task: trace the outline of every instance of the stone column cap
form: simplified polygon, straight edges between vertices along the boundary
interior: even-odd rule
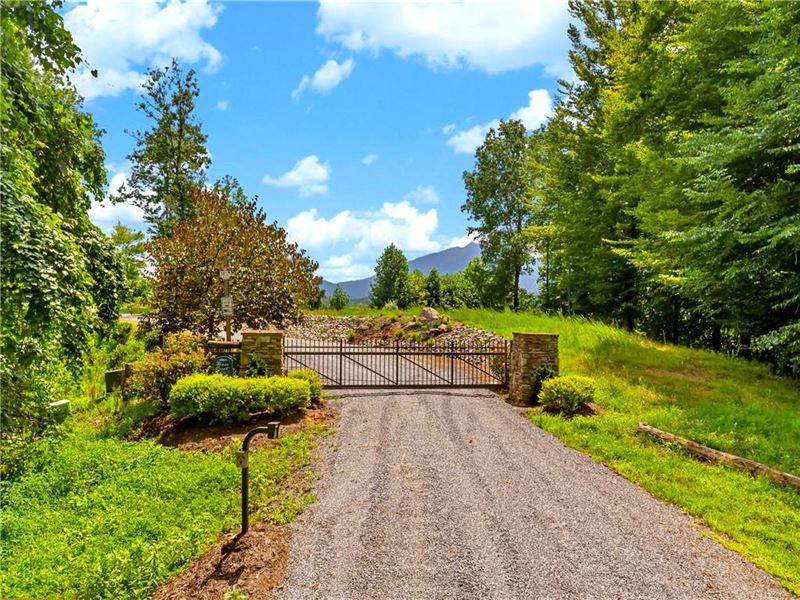
[[[248,334],[266,334],[283,333],[283,330],[276,328],[271,328],[269,329],[245,329],[241,330],[241,335]]]

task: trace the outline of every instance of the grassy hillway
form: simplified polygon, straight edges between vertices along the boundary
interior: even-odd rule
[[[702,520],[723,544],[737,551],[753,563],[776,576],[794,593],[800,593],[800,493],[726,467],[702,463],[677,449],[666,447],[635,433],[636,423],[644,422],[698,442],[796,474],[800,473],[800,382],[773,376],[765,365],[704,351],[657,343],[610,326],[577,318],[471,309],[447,311],[453,319],[509,337],[515,331],[559,333],[561,374],[582,374],[596,379],[598,404],[605,410],[598,416],[567,419],[533,410],[530,419],[574,448],[583,451],[665,501],[671,502]],[[337,314],[377,314],[363,307],[351,307]]]

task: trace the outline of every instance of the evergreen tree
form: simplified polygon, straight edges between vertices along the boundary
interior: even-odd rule
[[[343,309],[350,303],[350,299],[346,292],[342,289],[341,285],[337,284],[334,289],[331,296],[329,303],[330,308],[338,311]]]
[[[442,281],[436,268],[432,268],[426,277],[425,286],[427,294],[427,305],[431,307],[438,307],[442,306]]]
[[[390,244],[378,259],[376,267],[375,280],[371,287],[369,301],[371,306],[381,308],[390,302],[395,302],[399,308],[405,308],[411,304],[411,298],[408,288],[408,262],[402,251],[393,244]]]
[[[133,132],[137,145],[128,158],[132,165],[131,177],[124,183],[115,200],[129,201],[143,209],[152,234],[156,236],[169,235],[175,223],[193,217],[196,211],[194,191],[203,187],[210,159],[206,146],[206,137],[194,113],[195,101],[200,92],[193,69],[185,72],[174,59],[166,68],[151,70],[144,85],[144,94],[137,107],[152,124],[150,130]]]

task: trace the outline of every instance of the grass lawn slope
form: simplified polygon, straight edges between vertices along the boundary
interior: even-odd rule
[[[3,572],[0,582],[0,597],[67,598],[150,598],[158,584],[170,578],[216,541],[221,533],[238,528],[240,471],[235,467],[232,448],[225,452],[199,453],[164,447],[150,441],[128,442],[101,432],[86,431],[77,426],[58,439],[39,442],[37,465],[10,486],[3,501],[0,559]],[[315,425],[259,447],[251,456],[251,500],[262,516],[276,522],[288,522],[314,499],[291,479],[308,475],[302,470],[308,466],[314,446],[326,430],[325,425]]]
[[[609,326],[581,319],[463,309],[448,313],[456,320],[510,337],[514,331],[559,333],[561,373],[591,376],[597,381],[597,401],[605,410],[601,415],[568,419],[533,411],[532,422],[562,439],[567,444],[586,453],[657,496],[679,506],[709,525],[719,540],[765,570],[778,576],[788,589],[800,594],[800,492],[742,472],[698,461],[675,448],[666,447],[635,433],[635,426],[641,421],[697,442],[800,475],[800,382],[776,377],[763,365],[714,353],[656,343]]]

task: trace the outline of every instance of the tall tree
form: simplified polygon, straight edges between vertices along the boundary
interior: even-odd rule
[[[144,92],[137,108],[153,124],[149,130],[133,132],[136,146],[128,158],[132,165],[131,175],[121,188],[115,200],[131,202],[143,209],[151,231],[156,236],[169,235],[176,222],[191,218],[196,211],[194,190],[203,187],[207,168],[211,162],[206,146],[206,137],[195,114],[195,100],[200,94],[194,70],[184,71],[175,59],[163,69],[151,69],[143,86]]]
[[[370,305],[377,308],[381,308],[390,302],[395,302],[401,309],[406,307],[412,302],[408,288],[408,262],[402,251],[391,243],[384,251],[377,261],[375,279],[370,291]]]
[[[211,191],[196,191],[194,201],[197,211],[195,216],[176,223],[171,236],[154,238],[149,247],[154,266],[153,291],[153,317],[158,327],[166,333],[186,329],[214,337],[222,320],[221,303],[224,285],[218,273],[227,260],[232,273],[229,282],[234,308],[231,323],[235,330],[243,326],[260,327],[292,320],[299,316],[301,308],[317,297],[321,278],[313,276],[317,266],[296,244],[288,242],[286,231],[275,224],[267,222],[265,213],[257,207],[255,201],[233,202],[222,194]]]
[[[508,270],[512,279],[512,308],[519,310],[519,288],[520,276],[529,269],[533,261],[533,242],[528,227],[533,224],[531,171],[526,168],[526,158],[530,141],[522,122],[514,119],[501,122],[498,128],[490,129],[483,143],[476,151],[474,172],[465,171],[463,177],[467,193],[467,199],[462,208],[479,225],[469,228],[470,233],[479,233],[483,258],[491,268]]]
[[[146,254],[146,241],[144,232],[134,230],[118,222],[110,236],[110,240],[114,247],[123,269],[125,280],[125,287],[124,300],[129,301],[147,296],[150,291],[150,283],[145,273],[147,263]]]
[[[48,365],[65,358],[77,364],[89,334],[115,319],[122,283],[120,267],[106,238],[87,218],[92,198],[102,198],[106,175],[99,131],[90,115],[81,111],[81,100],[68,80],[68,73],[81,62],[80,54],[57,11],[61,3],[23,2],[6,4],[0,13],[3,40],[0,49],[0,239],[2,319],[0,323],[0,386],[4,398],[0,427],[3,444],[21,428],[36,432],[48,400],[55,394],[54,382],[46,377]]]

